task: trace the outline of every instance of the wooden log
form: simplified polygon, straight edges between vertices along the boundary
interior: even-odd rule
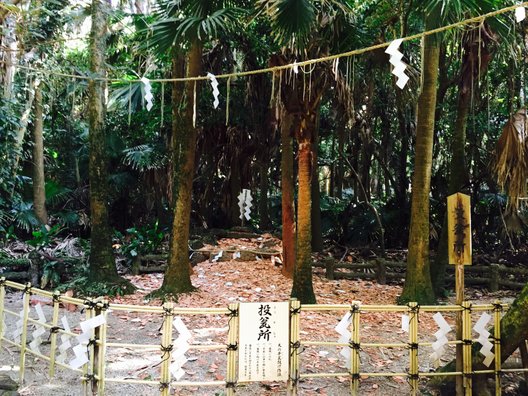
[[[24,271],[20,272],[4,272],[0,274],[1,276],[6,278],[7,280],[18,281],[25,280],[29,280],[31,276],[31,274],[27,271]]]

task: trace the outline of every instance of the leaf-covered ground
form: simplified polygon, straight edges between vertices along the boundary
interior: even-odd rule
[[[280,274],[280,269],[269,258],[253,261],[240,261],[202,262],[195,266],[192,280],[198,291],[179,297],[178,305],[184,307],[224,307],[234,302],[288,301],[292,282]],[[108,342],[153,345],[150,349],[126,347],[108,347],[106,378],[158,380],[161,357],[159,350],[161,315],[116,311],[109,314]],[[407,394],[410,388],[405,375],[386,377],[373,377],[367,373],[407,373],[409,349],[392,347],[363,347],[361,351],[361,395]],[[322,269],[314,271],[314,286],[318,304],[350,304],[353,300],[364,304],[393,304],[401,290],[400,285],[379,285],[373,282],[356,280],[326,280]],[[28,355],[27,385],[21,389],[21,394],[34,395],[77,395],[81,388],[75,375],[63,370],[58,370],[58,380],[49,380],[45,363]],[[362,343],[408,343],[408,334],[401,329],[401,313],[366,313],[361,316],[360,335]],[[184,366],[186,373],[182,381],[216,381],[226,379],[226,349],[218,351],[203,351],[192,349],[186,353],[189,360]],[[345,360],[340,354],[341,347],[321,346],[306,346],[300,351],[301,373],[346,373]],[[340,337],[334,328],[346,311],[316,312],[302,310],[300,335],[302,341],[324,341],[335,342]],[[195,345],[227,344],[228,318],[223,315],[194,315],[181,318],[194,334],[191,343]],[[300,395],[347,395],[350,388],[349,376],[344,375],[327,378],[304,379],[299,382]],[[143,305],[161,305],[159,300],[145,301],[145,295],[161,286],[163,274],[146,274],[128,277],[139,289],[134,295],[111,299],[113,303]],[[237,394],[250,395],[285,394],[285,383],[261,383],[239,386]],[[115,395],[130,394],[154,395],[159,393],[158,387],[128,384],[123,385],[108,382],[107,394]],[[420,342],[435,341],[433,335],[438,329],[430,313],[421,313],[419,324]],[[254,249],[262,245],[262,240],[223,239],[214,249]],[[207,395],[222,394],[223,387],[190,386],[174,390],[177,395]],[[477,304],[496,300],[511,301],[511,296],[503,293],[487,294],[470,289],[467,296]],[[419,349],[419,369],[426,372],[434,369],[430,356],[432,348],[425,346]],[[0,357],[15,366],[18,360],[17,349],[3,345]],[[16,312],[21,302],[18,293],[11,293],[7,305]],[[520,375],[506,382],[506,390],[511,394],[515,394]],[[74,328],[82,318],[81,312],[66,312]],[[443,362],[450,360],[454,352],[451,346],[446,353]],[[425,392],[429,392],[426,381],[421,379],[420,388]],[[445,314],[447,321],[454,325],[454,314]],[[13,330],[15,319],[13,317],[6,334]],[[51,318],[51,306],[45,309]],[[448,337],[451,341],[454,337],[453,332]]]

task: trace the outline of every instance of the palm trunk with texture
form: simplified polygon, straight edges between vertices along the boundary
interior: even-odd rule
[[[437,87],[440,48],[436,37],[428,36],[424,41],[423,84],[422,91],[419,98],[417,112],[417,124],[414,169],[412,184],[411,215],[406,276],[403,292],[399,299],[399,303],[414,301],[420,304],[433,303],[435,299],[430,276],[429,257],[429,237],[430,233],[429,212],[429,199],[432,164],[432,155]],[[431,23],[426,23],[427,27],[431,27]],[[429,16],[428,21],[433,17]]]
[[[174,170],[177,174],[177,189],[172,230],[170,240],[170,247],[168,263],[163,282],[161,292],[169,295],[176,296],[180,293],[188,292],[194,290],[190,277],[190,266],[188,254],[188,245],[192,196],[192,188],[195,169],[195,158],[197,135],[197,131],[193,124],[194,105],[193,101],[196,94],[197,84],[189,80],[186,84],[186,109],[177,135],[181,140],[179,144],[180,168]],[[201,71],[202,46],[197,42],[193,42],[189,54],[187,76],[199,76]]]

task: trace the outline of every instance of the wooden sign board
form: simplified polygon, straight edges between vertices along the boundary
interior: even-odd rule
[[[461,193],[457,193],[448,197],[447,202],[448,226],[448,255],[450,264],[471,265],[472,259],[471,221],[470,196]]]
[[[289,374],[288,370],[289,364],[289,302],[265,302],[263,303],[241,303],[239,307],[240,326],[239,341],[238,380],[242,382],[253,381],[287,381]]]

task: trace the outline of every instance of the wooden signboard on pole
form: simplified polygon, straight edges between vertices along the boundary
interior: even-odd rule
[[[471,219],[470,196],[461,193],[457,193],[448,197],[447,202],[448,230],[448,251],[449,263],[456,265],[455,277],[456,299],[456,305],[462,305],[464,301],[464,265],[471,265],[472,255],[471,228]],[[471,394],[471,379],[457,375],[456,395]],[[463,371],[463,344],[457,344],[456,351],[456,369],[459,373]],[[457,339],[462,341],[462,311],[457,314],[456,329]]]

